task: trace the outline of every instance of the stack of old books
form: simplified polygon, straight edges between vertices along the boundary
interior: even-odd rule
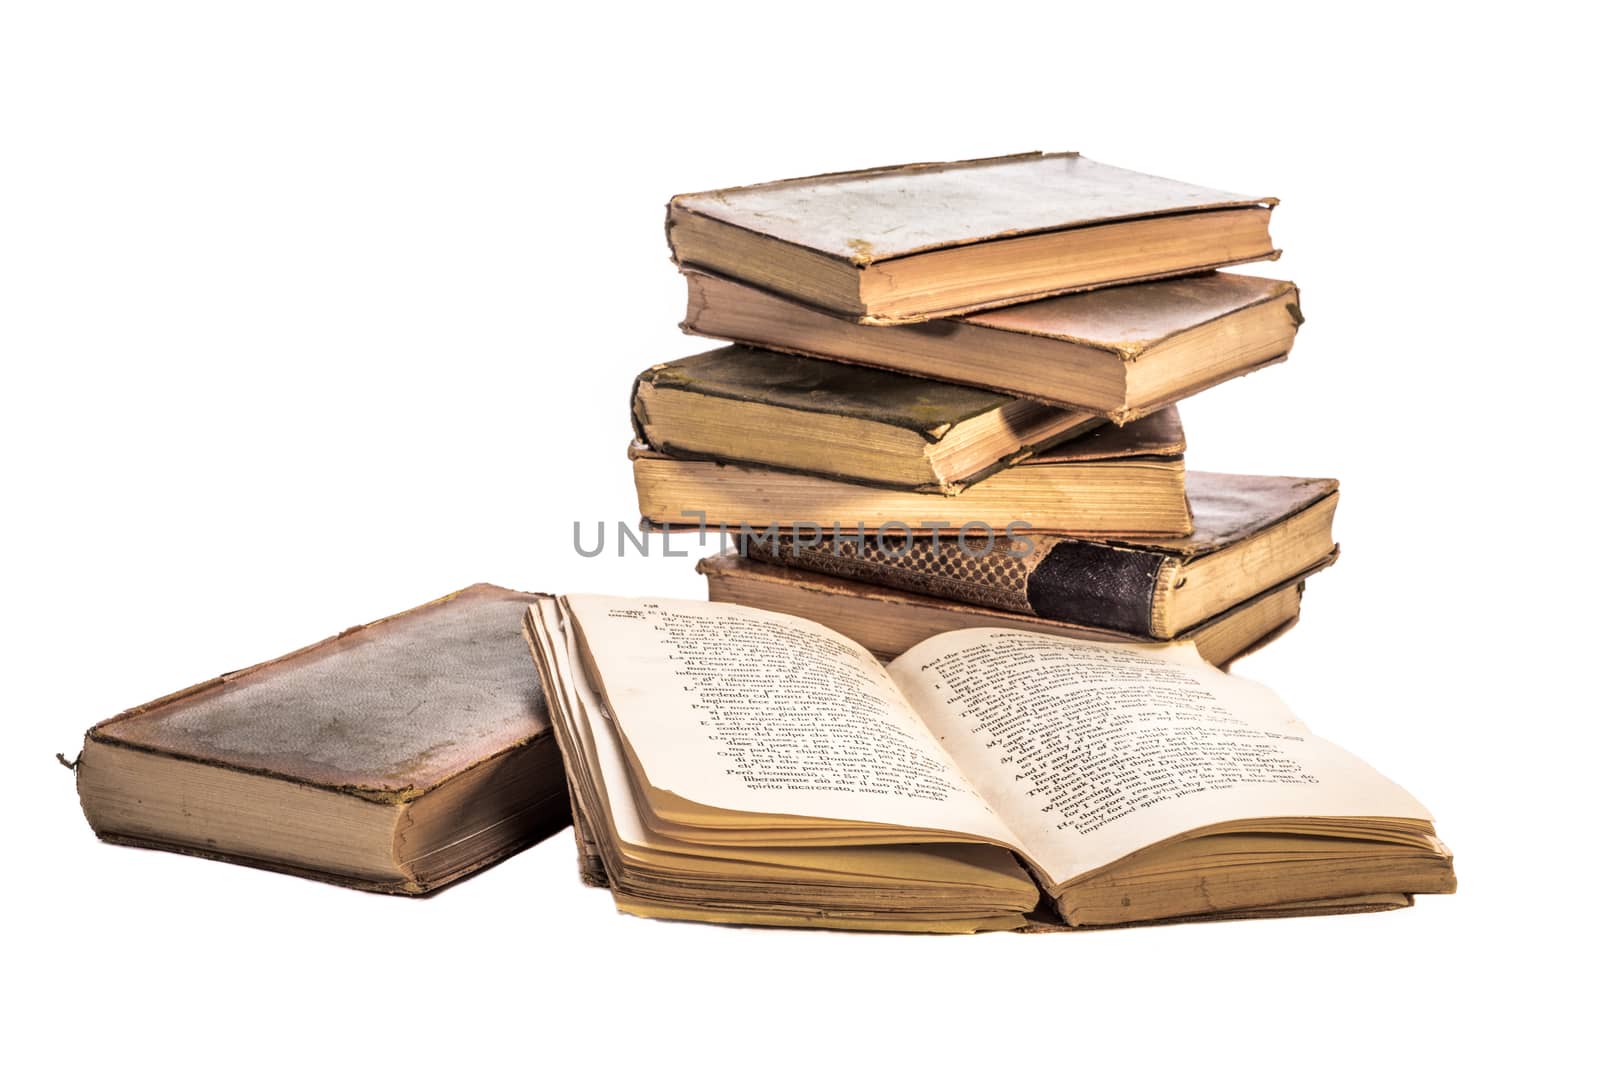
[[[1297,620],[1304,578],[1336,559],[1331,529],[1339,488],[1333,479],[1189,473],[1176,401],[1287,357],[1302,319],[1294,284],[1215,269],[1278,256],[1267,230],[1274,199],[1228,193],[1114,168],[1071,153],[1026,155],[835,174],[675,197],[669,205],[667,236],[689,287],[685,331],[736,343],[646,370],[635,382],[633,468],[643,520],[656,527],[700,526],[732,535],[737,548],[700,562],[712,598],[812,618],[889,657],[945,630],[986,625],[1135,642],[1192,639],[1206,659],[1223,665],[1283,632]]]
[[[726,532],[737,546],[700,563],[712,602],[571,595],[537,598],[525,619],[571,790],[583,874],[630,913],[659,918],[908,931],[1039,929],[1394,908],[1455,885],[1450,861],[1423,806],[1377,772],[1313,735],[1265,689],[1217,669],[1295,622],[1304,577],[1333,561],[1334,480],[1187,473],[1177,401],[1287,356],[1301,319],[1294,285],[1216,269],[1276,255],[1267,229],[1273,203],[1107,167],[1071,154],[1029,155],[828,175],[673,198],[666,231],[690,292],[685,329],[735,344],[645,370],[634,386],[632,467],[645,523]]]

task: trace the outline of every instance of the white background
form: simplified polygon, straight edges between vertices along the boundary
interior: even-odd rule
[[[1465,7],[1230,5],[961,6],[673,6],[280,3],[7,4],[0,31],[0,338],[3,343],[6,728],[5,1041],[63,1057],[330,1061],[674,1063],[669,1047],[709,1061],[1093,1063],[1134,1058],[1411,1062],[1562,1049],[1591,1031],[1593,884],[1592,494],[1587,423],[1595,386],[1590,37],[1531,3],[1479,17]],[[579,883],[565,834],[429,901],[398,900],[95,841],[53,752],[75,753],[84,728],[117,710],[483,579],[526,589],[704,596],[690,560],[578,558],[571,524],[634,519],[625,450],[629,379],[646,365],[710,347],[677,332],[683,297],[661,234],[669,194],[835,169],[1036,149],[1077,149],[1102,161],[1249,194],[1275,195],[1281,261],[1258,270],[1300,282],[1308,319],[1290,361],[1183,405],[1192,468],[1341,477],[1341,564],[1311,582],[1300,628],[1238,669],[1275,687],[1306,720],[1416,792],[1457,854],[1461,892],[1400,913],[1038,937],[925,938],[755,931],[631,920]]]

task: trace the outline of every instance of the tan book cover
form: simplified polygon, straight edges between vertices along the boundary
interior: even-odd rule
[[[706,268],[872,324],[913,322],[1108,285],[1182,274],[1276,256],[1266,227],[1274,198],[1234,194],[1101,164],[1074,153],[1033,153],[994,158],[867,169],[675,196],[668,205],[667,234],[679,264]]]
[[[520,619],[533,596],[481,583],[401,614],[351,629],[282,657],[227,674],[126,711],[91,728],[75,765],[80,799],[91,827],[104,840],[212,857],[389,893],[424,894],[535,843],[567,824],[567,798],[543,695],[520,636]]]
[[[631,405],[636,435],[654,451],[667,456],[745,463],[857,483],[952,495],[1002,469],[1103,424],[1096,415],[985,390],[893,372],[736,344],[650,367],[635,379]]]
[[[1124,427],[1102,427],[995,473],[957,495],[945,496],[854,483],[743,465],[665,457],[637,443],[629,450],[642,520],[655,527],[722,527],[739,534],[746,528],[761,530],[924,531],[986,526],[999,533],[1026,531],[1095,536],[1118,534],[1188,535],[1194,528],[1184,488],[1183,431],[1175,409],[1167,409]]]

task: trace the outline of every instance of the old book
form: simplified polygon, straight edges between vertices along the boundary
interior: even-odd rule
[[[643,520],[657,526],[722,526],[738,533],[742,528],[816,531],[897,530],[901,533],[970,527],[1003,532],[1187,535],[1193,526],[1184,490],[1183,432],[1175,409],[1167,409],[1124,427],[1103,427],[1001,470],[952,497],[872,486],[757,467],[666,457],[637,442],[629,451]]]
[[[891,330],[878,329],[708,272],[684,269],[689,294],[683,329],[692,333],[976,386],[1056,405],[1083,409],[1121,423],[1287,357],[1302,319],[1297,288],[1289,282],[1224,273],[1212,273],[1062,296]]]
[[[1032,153],[995,158],[870,169],[675,196],[668,205],[667,235],[678,264],[704,268],[870,324],[902,324],[1109,285],[1188,273],[1277,256],[1267,230],[1273,198],[1242,196],[1100,164],[1074,153]]]
[[[1036,927],[1043,911],[1072,927],[1391,907],[1414,894],[1454,890],[1453,862],[1421,804],[1371,767],[1317,737],[1265,688],[1214,669],[1187,643],[1120,645],[991,627],[949,632],[926,640],[885,666],[857,642],[810,621],[731,604],[573,595],[541,598],[527,611],[526,634],[549,699],[573,795],[619,908],[643,916],[739,923],[914,931],[971,931]]]
[[[1099,539],[996,536],[995,540],[896,536],[858,538],[786,534],[743,538],[743,553],[752,558],[1047,619],[1165,639],[1178,635],[1230,607],[1303,572],[1333,552],[1332,523],[1338,499],[1337,480],[1189,472],[1186,491],[1194,517],[1194,533],[1182,538]]]
[[[92,828],[104,840],[236,862],[371,890],[404,894],[425,894],[534,844],[567,824],[570,813],[560,759],[536,673],[530,670],[519,622],[533,595],[478,584],[410,611],[349,630],[280,658],[234,672],[124,712],[89,729],[75,769],[82,808]]]
[[[954,494],[989,474],[1103,423],[1097,416],[992,392],[890,372],[740,346],[730,346],[649,368],[634,383],[632,410],[637,436],[655,453],[679,458],[724,460],[920,492]]]
[[[1145,635],[1049,619],[751,559],[731,550],[700,560],[696,569],[706,578],[709,600],[760,608],[810,619],[856,641],[880,657],[896,657],[923,640],[948,631],[972,627],[995,626],[1046,634],[1119,642],[1153,642],[1159,640]],[[1298,621],[1305,578],[1336,561],[1336,549],[1296,574],[1173,635],[1173,640],[1193,642],[1203,659],[1222,668],[1279,637]]]

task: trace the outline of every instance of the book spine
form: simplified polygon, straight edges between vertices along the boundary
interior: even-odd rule
[[[1154,604],[1162,568],[1170,559],[1164,554],[1087,541],[1065,540],[1055,543],[1028,576],[1027,593],[1031,608],[1042,618],[1076,623],[1147,636],[1155,636]]]
[[[641,393],[646,384],[654,381],[655,377],[664,365],[656,364],[636,376],[630,389],[629,410],[635,441],[649,443],[647,428],[649,424],[649,418],[644,405]]]
[[[798,539],[792,535],[743,538],[740,553],[753,559],[985,607],[1033,615],[1043,619],[1156,638],[1153,608],[1163,568],[1171,561],[1165,554],[1076,539],[1016,539],[997,537],[992,547],[964,546],[951,534],[940,539],[892,537]]]

